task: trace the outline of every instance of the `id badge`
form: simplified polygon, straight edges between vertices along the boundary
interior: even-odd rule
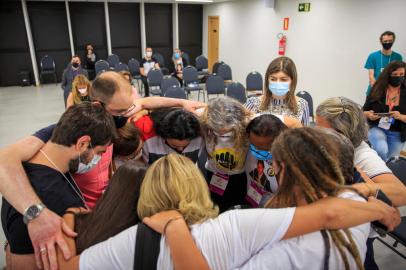
[[[251,182],[248,188],[247,194],[245,199],[254,207],[258,207],[265,192],[256,182],[251,181]]]
[[[221,196],[223,196],[224,193],[229,181],[229,175],[219,173],[215,173],[212,177],[210,182],[209,189],[210,191],[215,193]]]
[[[389,130],[392,122],[393,120],[393,118],[391,117],[382,117],[379,122],[378,128],[379,127],[383,129],[388,130]]]

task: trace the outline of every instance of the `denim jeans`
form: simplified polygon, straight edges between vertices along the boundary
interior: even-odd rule
[[[371,127],[368,134],[369,142],[371,143],[372,147],[385,162],[391,158],[399,155],[404,146],[404,142],[401,142],[400,136],[400,132],[387,130],[377,127]]]

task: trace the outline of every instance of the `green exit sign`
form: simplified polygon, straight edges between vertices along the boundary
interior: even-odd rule
[[[299,3],[298,11],[301,12],[310,12],[310,9],[311,3]]]

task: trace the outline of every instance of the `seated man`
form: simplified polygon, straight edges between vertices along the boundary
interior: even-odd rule
[[[8,249],[11,253],[8,257],[7,264],[15,269],[35,269],[34,249],[28,233],[27,226],[37,218],[46,207],[62,217],[68,207],[86,207],[85,201],[70,172],[85,171],[97,165],[101,154],[105,152],[115,134],[114,123],[111,116],[98,104],[84,103],[71,107],[63,114],[54,130],[50,141],[43,145],[37,154],[22,165],[30,183],[43,203],[37,202],[27,207],[22,216],[4,197],[2,204],[2,226],[9,245]],[[41,254],[47,252],[47,246],[43,244],[40,248]]]

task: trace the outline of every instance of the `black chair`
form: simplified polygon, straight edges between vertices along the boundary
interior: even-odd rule
[[[209,97],[209,95],[213,94],[217,94],[217,95],[221,94],[225,95],[225,86],[223,78],[217,75],[211,75],[207,78],[206,83],[207,96]]]
[[[227,96],[231,97],[237,100],[241,103],[243,104],[245,103],[247,98],[246,96],[246,92],[244,87],[241,83],[235,82],[233,82],[227,86],[227,90],[226,92]]]
[[[246,78],[246,89],[248,92],[253,91],[257,92],[256,93],[255,95],[262,94],[263,84],[263,80],[262,76],[259,72],[253,71],[248,74]]]
[[[198,100],[200,100],[200,93],[203,89],[204,88],[200,87],[199,82],[198,73],[196,68],[192,66],[187,66],[187,67],[183,69],[183,85],[185,90],[188,94],[188,95],[193,91],[198,91]],[[203,96],[205,102],[205,96],[203,91]]]
[[[166,97],[182,99],[187,99],[187,96],[184,90],[178,86],[170,86],[166,91],[164,95]]]
[[[127,64],[123,63],[119,62],[121,63],[117,63],[119,64],[115,65],[114,70],[118,72],[121,71],[129,71],[129,68]]]
[[[104,60],[100,60],[95,63],[95,69],[96,77],[99,73],[109,70],[110,66],[108,62]]]
[[[150,94],[153,95],[161,95],[161,85],[163,78],[162,70],[153,68],[148,73],[147,78],[149,89]]]
[[[213,65],[212,69],[212,73],[217,74],[219,66],[220,66],[225,63],[222,61],[220,62],[215,62]]]
[[[232,82],[232,71],[230,66],[224,63],[219,66],[216,74],[222,77],[224,80],[226,84],[226,85]]]
[[[136,80],[138,88],[141,95],[143,85],[141,80],[140,69],[140,65],[139,61],[133,58],[131,58],[128,63],[128,67],[131,74],[134,80]]]
[[[309,92],[305,91],[301,91],[297,93],[296,96],[300,97],[307,101],[309,108],[309,117],[311,117],[310,120],[311,123],[314,123],[314,118],[313,105],[313,101],[312,97]]]
[[[173,86],[176,86],[180,88],[180,82],[175,78],[171,76],[165,76],[162,81],[161,84],[161,95],[164,96],[167,90],[168,89]]]
[[[41,60],[40,63],[41,69],[40,76],[40,80],[42,84],[43,82],[43,75],[53,75],[55,82],[56,83],[58,82],[57,79],[55,63],[54,59],[50,56],[49,55],[45,55]]]
[[[119,57],[115,54],[112,54],[108,56],[107,61],[108,62],[110,67],[114,67],[118,64],[120,63]]]
[[[168,75],[170,74],[169,70],[165,65],[165,61],[163,55],[159,53],[155,53],[154,52],[153,57],[156,59],[163,74],[164,75]]]
[[[189,54],[185,52],[182,52],[182,58],[185,59],[186,65],[187,66],[191,65],[190,60]]]
[[[207,75],[208,73],[207,68],[208,70],[208,60],[205,56],[201,55],[197,57],[196,56],[195,62],[195,66],[198,71],[199,75]]]
[[[402,217],[400,225],[393,231],[386,234],[391,237],[394,241],[393,245],[389,244],[388,242],[384,240],[380,237],[377,238],[378,240],[397,254],[406,260],[406,254],[401,253],[400,251],[396,249],[399,243],[406,247],[406,217]],[[406,186],[406,158],[401,157],[394,159],[387,162],[387,166],[391,169],[394,175],[399,178],[402,183]]]

